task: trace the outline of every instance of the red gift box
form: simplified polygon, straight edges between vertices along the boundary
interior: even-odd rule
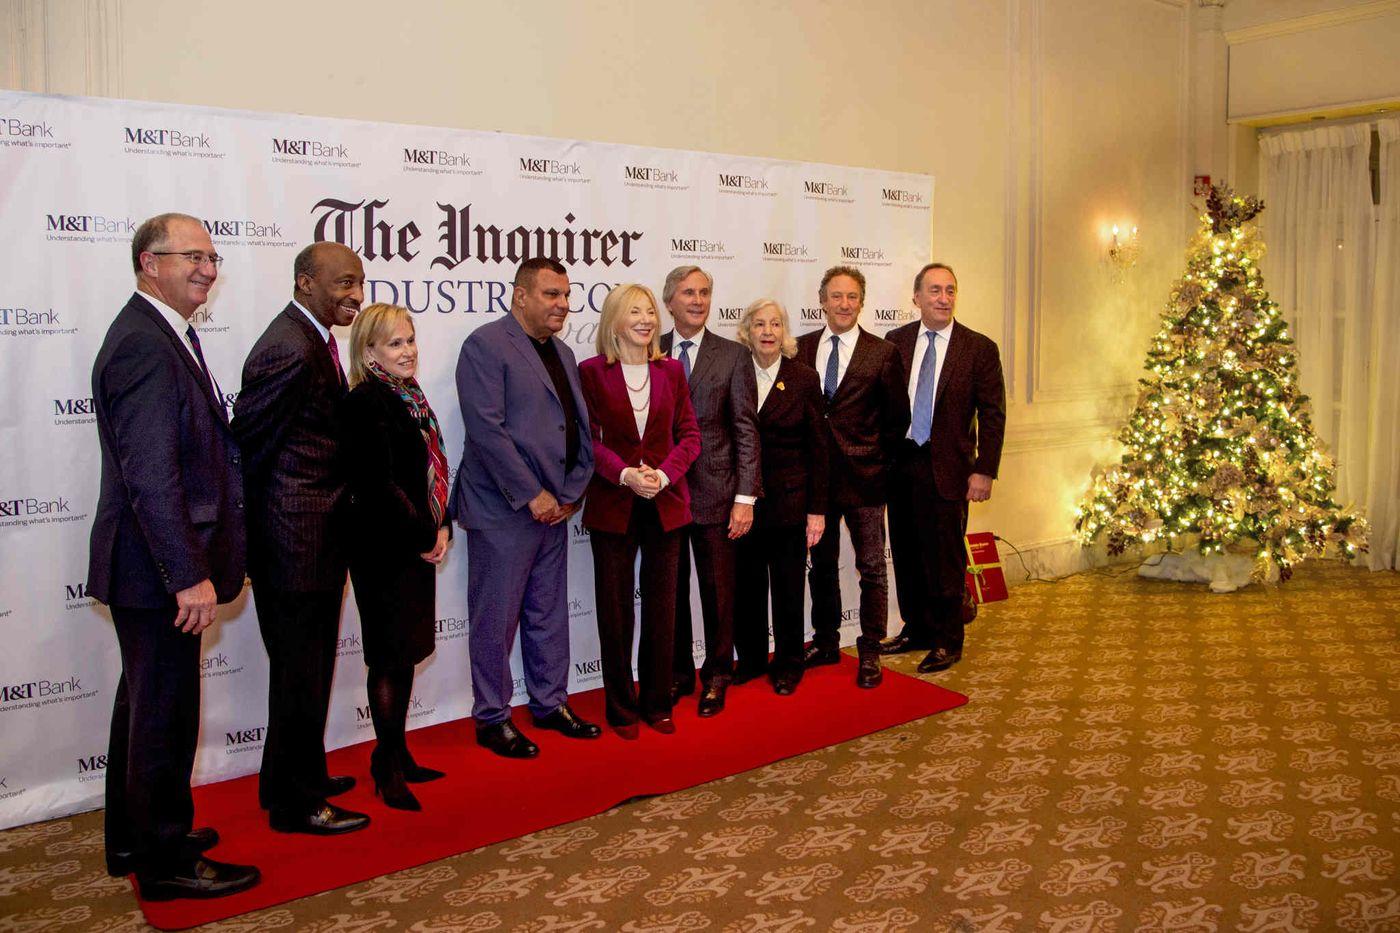
[[[1007,599],[1009,595],[993,532],[981,532],[966,535],[965,546],[968,554],[967,585],[978,603]]]

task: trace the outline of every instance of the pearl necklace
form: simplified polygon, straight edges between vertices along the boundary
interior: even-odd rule
[[[649,405],[649,395],[643,402],[641,406],[631,405],[630,393],[641,393],[648,389],[650,382],[650,366],[646,366],[644,379],[641,385],[635,387],[628,383],[624,372],[624,384],[629,391],[629,404],[634,412],[640,412],[646,410]]]

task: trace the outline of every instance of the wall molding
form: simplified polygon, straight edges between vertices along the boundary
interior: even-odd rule
[[[1123,418],[1119,415],[1106,415],[1023,426],[1008,430],[1003,447],[1003,457],[1044,451],[1048,450],[1086,447],[1113,440],[1122,424]]]
[[[1071,534],[1063,537],[1034,543],[1028,545],[1004,540],[998,541],[998,552],[1007,584],[1012,587],[1025,584],[1033,577],[1043,581],[1051,581],[1101,566],[1107,562],[1100,553],[1101,548],[1085,547]],[[1009,546],[1016,543],[1016,551]]]
[[[50,16],[57,4],[43,0],[0,0],[0,85],[32,93],[58,93],[91,96],[124,97],[121,0],[82,0],[65,4],[55,15],[63,17],[51,28]]]
[[[1047,385],[1047,368],[1042,358],[1043,313],[1044,187],[1044,167],[1042,78],[1043,68],[1041,21],[1045,13],[1045,0],[1032,0],[1031,11],[1029,84],[1030,88],[1029,177],[1028,205],[1029,245],[1027,261],[1027,361],[1028,377],[1024,399],[1027,404],[1043,403],[1054,404],[1080,402],[1115,395],[1136,393],[1136,381],[1106,385],[1092,383]],[[1142,0],[1154,6],[1165,7],[1178,14],[1177,150],[1176,155],[1177,194],[1171,203],[1175,206],[1177,243],[1186,244],[1188,235],[1191,128],[1192,52],[1195,22],[1191,6],[1182,0]]]
[[[1306,32],[1388,15],[1400,12],[1400,0],[1372,0],[1368,2],[1313,14],[1226,31],[1224,35],[1228,44],[1232,45]]]
[[[92,96],[123,97],[123,86],[121,8],[119,0],[86,0],[85,52],[85,78],[87,89],[85,93]]]
[[[23,91],[44,92],[48,90],[47,59],[46,53],[48,4],[40,0],[0,0],[0,34],[3,38],[4,69],[0,76],[3,86]]]

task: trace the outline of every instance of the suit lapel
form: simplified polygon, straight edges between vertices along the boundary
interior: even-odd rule
[[[636,441],[639,447],[643,439],[638,433],[630,396],[621,362],[604,365],[602,377],[608,397],[620,399],[619,417],[623,424],[621,429]],[[656,386],[652,379],[648,417],[648,426],[650,422],[651,412],[655,408]],[[648,375],[652,373],[648,366]]]
[[[331,355],[327,339],[323,338],[314,325],[308,320],[306,315],[293,303],[289,302],[282,313],[287,316],[314,348],[313,359],[323,378],[334,385],[343,386],[341,376]]]
[[[229,424],[227,412],[222,402],[215,393],[210,378],[203,370],[193,356],[181,336],[175,333],[168,322],[150,303],[140,296],[134,296],[129,306],[133,307],[155,325],[162,334],[169,340],[176,355],[182,362],[196,383],[200,386],[207,401],[215,411],[219,420],[226,428]]]
[[[659,361],[648,361],[647,370],[649,385],[649,401],[645,430],[640,440],[644,441],[645,436],[653,427],[655,415],[660,409],[660,401],[664,398],[669,399],[668,387],[664,383],[664,369]],[[628,401],[630,409],[630,395]],[[631,419],[635,424],[635,418]]]
[[[711,365],[716,355],[719,351],[717,342],[711,339],[714,334],[707,334],[698,347],[692,367],[689,381],[693,383],[699,381]]]
[[[858,327],[856,341],[846,371],[831,400],[832,405],[839,404],[858,382],[863,379],[872,361],[872,351],[869,341],[877,339],[868,335],[864,330]]]
[[[558,398],[558,393],[545,365],[536,349],[528,344],[533,340],[523,330],[512,315],[506,326],[506,334],[511,344],[519,355],[525,359],[527,366],[542,382],[563,408],[563,400]]]
[[[962,326],[955,322],[948,336],[947,347],[936,387],[934,406],[936,412],[939,401],[943,398],[945,390],[957,369],[963,365],[963,358],[966,347],[966,341],[958,338],[958,333]]]
[[[782,358],[772,386],[760,409],[760,413],[766,413],[770,418],[775,416],[781,412],[785,390],[779,390],[778,383],[786,384],[785,377],[789,374],[791,365],[787,358]]]
[[[905,374],[912,373],[912,365],[915,348],[922,332],[920,325],[916,323],[912,332],[911,339],[905,340],[904,334],[892,335],[892,340],[900,354]]]

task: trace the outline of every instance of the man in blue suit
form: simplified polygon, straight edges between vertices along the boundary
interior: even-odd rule
[[[477,743],[504,757],[529,758],[538,755],[539,747],[515,728],[510,717],[512,682],[509,659],[517,628],[521,635],[525,680],[534,724],[572,738],[591,739],[602,735],[599,726],[580,719],[566,703],[570,647],[567,596],[567,519],[578,510],[594,467],[588,415],[572,350],[556,337],[568,316],[570,287],[565,267],[552,259],[537,257],[522,262],[515,276],[510,315],[477,329],[463,343],[455,373],[466,438],[453,494],[452,515],[467,532],[470,633],[469,638]]]
[[[201,632],[215,621],[216,604],[232,601],[242,590],[245,567],[245,521],[240,456],[217,386],[205,362],[190,316],[207,300],[221,262],[201,221],[183,214],[161,214],[142,223],[131,243],[137,289],[111,324],[93,367],[92,386],[101,455],[101,485],[91,533],[87,593],[110,607],[123,663],[115,697],[108,756],[105,831],[108,871],[116,877],[135,871],[143,899],[214,898],[243,891],[259,882],[257,868],[217,862],[201,854],[219,842],[212,827],[194,828],[190,783],[199,729]]]

